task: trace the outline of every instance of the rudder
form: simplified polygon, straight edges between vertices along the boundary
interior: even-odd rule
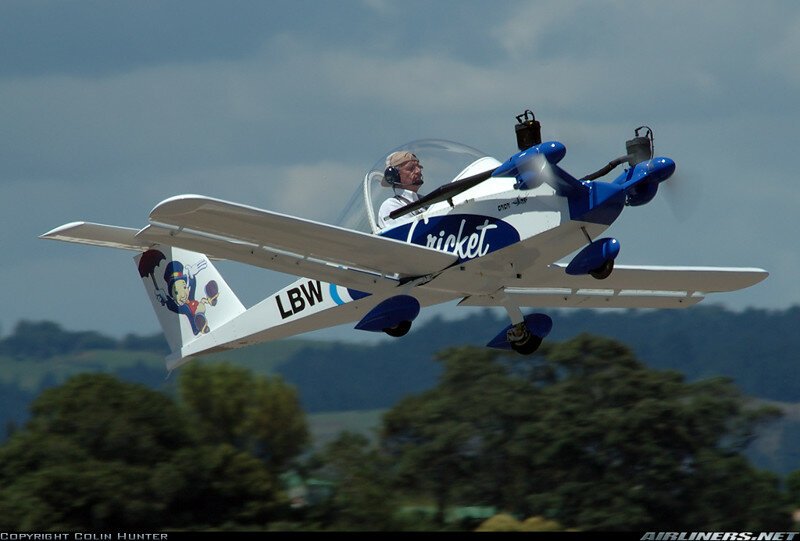
[[[138,271],[173,355],[179,354],[182,348],[200,336],[206,334],[244,312],[245,308],[207,257],[199,253],[163,245],[157,245],[134,257]]]

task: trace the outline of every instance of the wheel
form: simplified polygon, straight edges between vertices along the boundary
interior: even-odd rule
[[[605,279],[610,275],[613,270],[614,266],[614,259],[608,259],[605,263],[596,269],[590,271],[591,276],[599,280]]]
[[[532,335],[527,340],[521,343],[511,343],[510,345],[513,350],[520,354],[525,355],[529,355],[533,353],[538,349],[542,342],[542,338]]]
[[[402,321],[394,326],[382,329],[386,334],[393,337],[399,337],[403,336],[408,333],[411,327],[412,321]]]
[[[512,326],[506,333],[507,340],[512,350],[524,355],[528,355],[537,350],[543,339],[531,334],[524,322],[521,322]]]

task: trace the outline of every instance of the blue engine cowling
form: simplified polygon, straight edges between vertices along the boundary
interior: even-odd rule
[[[386,299],[380,303],[364,316],[355,327],[355,329],[376,332],[381,332],[388,328],[394,327],[404,322],[411,322],[417,317],[420,311],[420,304],[418,300],[412,296],[408,295],[399,295]]]
[[[578,253],[567,266],[566,273],[572,275],[583,275],[588,274],[592,271],[601,267],[610,260],[614,260],[618,256],[620,248],[620,244],[615,238],[603,238],[593,242]]]
[[[639,163],[632,168],[627,170],[614,180],[613,183],[622,186],[627,198],[626,203],[631,206],[639,206],[647,203],[655,197],[659,184],[671,177],[675,170],[676,166],[674,161],[665,157],[657,157],[648,161]]]

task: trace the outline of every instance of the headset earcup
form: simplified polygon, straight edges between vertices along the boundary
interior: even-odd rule
[[[399,172],[395,167],[391,167],[386,168],[384,172],[384,181],[391,186],[399,185],[401,182]]]

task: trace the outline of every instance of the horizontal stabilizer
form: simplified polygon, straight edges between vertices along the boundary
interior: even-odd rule
[[[151,243],[146,240],[137,238],[137,229],[86,222],[73,222],[58,227],[40,236],[40,238],[90,245],[140,251],[148,249]]]

